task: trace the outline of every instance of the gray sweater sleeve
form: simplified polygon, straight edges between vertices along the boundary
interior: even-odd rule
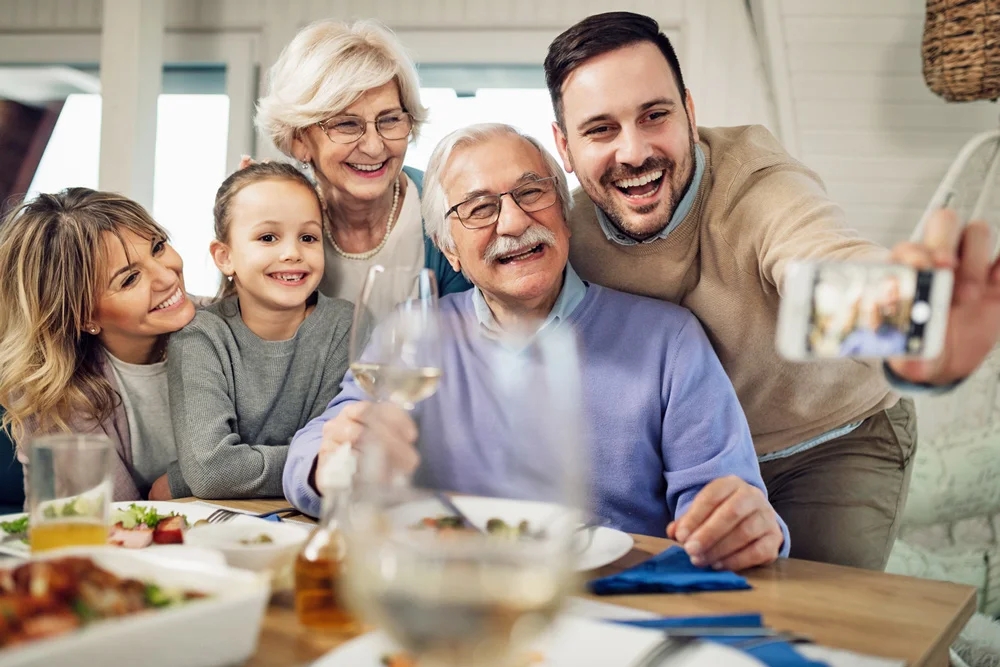
[[[169,395],[180,471],[194,496],[207,499],[282,496],[282,471],[288,451],[288,445],[259,445],[240,442],[235,403],[229,389],[232,383],[224,368],[228,361],[220,357],[221,350],[213,343],[208,334],[196,326],[190,326],[171,335],[168,357]]]

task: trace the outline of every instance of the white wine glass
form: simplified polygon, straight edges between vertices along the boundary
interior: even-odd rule
[[[554,331],[537,341],[477,341],[477,364],[462,371],[449,365],[460,363],[450,348],[463,346],[481,332],[474,322],[459,323],[442,315],[445,369],[437,393],[418,405],[420,467],[406,485],[392,484],[391,457],[381,448],[379,428],[368,428],[359,445],[360,457],[349,528],[345,593],[356,614],[384,631],[422,667],[522,667],[579,582],[575,570],[581,520],[583,463],[588,457],[581,437],[582,415],[575,342]],[[457,420],[469,420],[468,408],[480,409],[484,428],[476,435],[456,427]],[[453,517],[456,506],[471,524],[457,530],[430,525],[430,520]],[[399,409],[384,402],[374,406],[367,419],[379,420],[379,410]]]
[[[412,270],[374,265],[369,269],[356,302],[349,349],[351,371],[357,384],[375,401],[388,401],[411,411],[415,404],[433,394],[441,377],[437,284],[433,271],[423,269],[414,277]]]

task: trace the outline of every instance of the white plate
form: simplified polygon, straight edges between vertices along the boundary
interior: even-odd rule
[[[569,616],[561,616],[550,631],[534,645],[545,658],[543,662],[532,667],[626,667],[633,664],[664,637],[659,632]],[[381,657],[396,650],[390,639],[380,632],[373,632],[346,643],[313,663],[312,667],[382,667]],[[700,642],[669,659],[671,667],[761,667],[762,663],[737,650],[711,642]]]
[[[0,667],[38,667],[56,665],[109,665],[127,663],[141,664],[145,667],[202,667],[241,663],[253,654],[270,591],[267,579],[251,572],[195,560],[171,558],[168,551],[158,552],[129,550],[112,547],[95,547],[54,552],[49,557],[56,558],[70,553],[90,556],[100,566],[116,574],[164,586],[207,593],[211,597],[164,610],[151,610],[123,618],[100,621],[67,635],[0,650]]]
[[[174,513],[184,515],[187,519],[189,526],[200,520],[206,518],[219,508],[198,502],[182,503],[166,501],[125,501],[111,503],[112,509],[125,509],[134,503],[139,506],[155,508],[158,513],[162,515]],[[7,534],[0,530],[0,553],[23,558],[28,558],[31,554],[29,545],[19,539],[5,539]],[[229,521],[234,522],[256,522],[262,520],[250,515],[241,515]],[[10,521],[25,516],[25,512],[0,516],[0,521]],[[154,545],[145,549],[155,551],[172,545]]]
[[[515,525],[526,520],[531,528],[537,528],[548,523],[550,518],[565,512],[565,508],[553,504],[541,502],[466,496],[455,496],[452,502],[478,527],[483,529],[490,518],[499,518],[510,524]],[[577,566],[578,571],[587,571],[612,563],[628,553],[632,548],[635,540],[627,533],[607,527],[600,527],[593,530],[592,540],[580,554]],[[404,505],[396,511],[396,516],[402,525],[413,525],[425,518],[453,514],[433,498]],[[590,539],[581,531],[580,540]]]

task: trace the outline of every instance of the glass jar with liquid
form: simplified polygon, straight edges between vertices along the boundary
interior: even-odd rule
[[[343,458],[335,454],[324,465],[325,470],[318,471],[319,487],[323,490],[322,511],[319,523],[296,558],[294,575],[295,583],[295,607],[299,622],[308,627],[344,633],[355,633],[359,628],[358,622],[346,607],[342,593],[342,580],[346,555],[344,532],[350,499],[350,479],[354,470],[345,471]]]

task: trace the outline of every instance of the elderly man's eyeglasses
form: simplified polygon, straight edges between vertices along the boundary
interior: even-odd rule
[[[364,135],[369,124],[374,124],[377,132],[384,140],[400,140],[408,137],[412,126],[412,119],[408,112],[401,111],[382,114],[373,121],[368,121],[358,116],[338,116],[316,123],[333,143],[348,144],[360,140]]]
[[[526,213],[536,212],[552,206],[558,199],[555,176],[526,182],[507,192],[473,197],[454,206],[448,210],[445,217],[455,213],[463,225],[469,230],[487,227],[499,221],[503,195],[510,195],[515,204]]]

